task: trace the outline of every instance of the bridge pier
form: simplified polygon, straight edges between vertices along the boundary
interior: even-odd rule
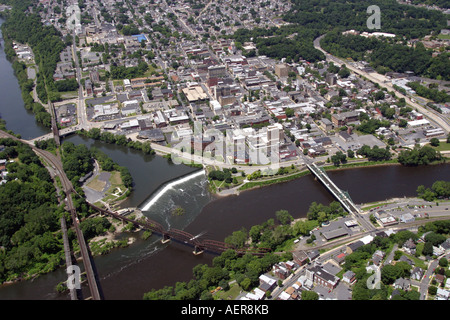
[[[198,246],[194,246],[194,249],[193,254],[195,255],[199,255],[203,253],[203,249],[202,248]]]
[[[163,236],[161,240],[161,243],[165,244],[166,243],[170,242],[171,239],[169,235],[167,234],[163,234]]]

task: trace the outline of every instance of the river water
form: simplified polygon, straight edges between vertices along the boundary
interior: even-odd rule
[[[63,140],[96,147],[109,155],[117,164],[128,167],[135,183],[134,191],[123,205],[127,207],[139,206],[149,218],[162,224],[166,228],[174,228],[215,240],[221,241],[233,232],[274,218],[276,210],[285,209],[295,218],[304,217],[312,201],[328,204],[334,200],[330,193],[310,175],[291,181],[258,189],[243,192],[238,196],[219,198],[208,193],[206,177],[194,168],[172,164],[162,157],[147,155],[121,146],[111,145],[74,135]],[[141,300],[145,292],[173,285],[178,281],[189,281],[192,277],[192,268],[198,264],[210,264],[215,255],[210,254],[192,255],[192,248],[177,243],[161,244],[158,235],[142,241],[140,233],[133,233],[136,241],[128,247],[114,250],[109,254],[94,258],[105,299]],[[415,196],[418,184],[429,186],[436,180],[450,180],[449,164],[414,168],[391,166],[353,169],[329,172],[330,177],[342,189],[348,191],[355,203],[379,201],[392,197]],[[9,62],[5,60],[2,47],[0,53],[0,96],[4,97],[0,103],[0,112],[7,123],[8,128],[22,135],[25,139],[39,136],[48,132],[34,121],[34,117],[24,109],[17,83]],[[58,283],[67,279],[63,268],[30,281],[0,286],[0,300],[45,299],[69,299],[69,295],[56,293],[54,289]],[[182,206],[186,212],[180,216],[173,216],[170,211],[176,206]]]
[[[14,74],[11,63],[6,59],[6,55],[4,51],[4,42],[1,36],[0,47],[0,82],[1,88],[0,113],[0,117],[6,120],[6,128],[20,134],[24,139],[28,139],[43,135],[51,131],[50,130],[36,122],[33,113],[25,109],[21,94],[21,91],[17,79]],[[4,20],[0,18],[0,27]]]

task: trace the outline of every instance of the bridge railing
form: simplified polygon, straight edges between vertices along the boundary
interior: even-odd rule
[[[324,169],[319,167],[314,163],[310,164],[307,164],[308,169],[318,178],[335,197],[344,207],[350,213],[354,212],[358,213],[359,210],[352,201],[348,194],[335,185],[333,181],[329,177],[326,173]]]
[[[192,246],[199,250],[205,250],[217,253],[221,253],[230,249],[235,250],[238,255],[243,255],[247,253],[254,255],[264,255],[272,250],[265,248],[238,248],[226,243],[209,239],[202,239],[187,232],[176,229],[171,229],[167,230],[160,224],[147,218],[143,221],[133,220],[103,208],[98,207],[88,202],[88,205],[99,212],[106,214],[123,221],[130,222],[145,229],[148,229],[162,236],[165,241],[172,239]]]

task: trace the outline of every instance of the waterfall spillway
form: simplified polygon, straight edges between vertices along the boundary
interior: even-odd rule
[[[175,186],[183,183],[190,180],[202,175],[206,175],[204,170],[199,170],[201,171],[198,171],[168,183],[153,195],[141,208],[142,211],[147,211],[167,192]]]

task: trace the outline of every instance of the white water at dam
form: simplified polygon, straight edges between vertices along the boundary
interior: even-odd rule
[[[194,173],[173,181],[167,184],[161,189],[154,194],[141,208],[142,211],[149,211],[152,206],[165,194],[176,186],[179,185],[203,175],[205,175],[205,170],[201,170]],[[181,192],[183,192],[183,189],[180,189]]]

